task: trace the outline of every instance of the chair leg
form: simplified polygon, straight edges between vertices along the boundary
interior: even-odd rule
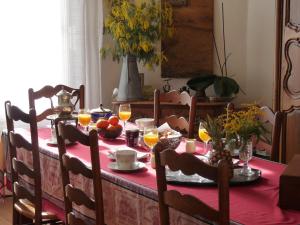
[[[12,220],[12,224],[15,225],[19,225],[20,223],[20,216],[13,208]]]

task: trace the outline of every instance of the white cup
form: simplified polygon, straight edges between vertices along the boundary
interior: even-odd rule
[[[144,131],[144,127],[150,127],[154,126],[154,119],[152,118],[139,118],[141,119],[137,119],[136,118],[135,123],[138,127],[138,128],[140,131]]]
[[[119,169],[124,170],[134,169],[135,163],[137,159],[137,153],[136,151],[127,149],[128,150],[117,150],[115,153],[117,165]]]
[[[196,150],[196,140],[194,139],[187,139],[186,142],[186,152],[189,153],[194,153]]]

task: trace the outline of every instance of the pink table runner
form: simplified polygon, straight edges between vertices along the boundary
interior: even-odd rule
[[[250,167],[262,170],[262,178],[258,183],[242,186],[230,187],[230,216],[231,220],[244,224],[300,224],[300,211],[284,210],[280,209],[277,205],[278,201],[279,181],[279,177],[285,168],[284,165],[264,160],[257,158],[253,158],[250,162]],[[150,166],[147,162],[147,169],[134,173],[118,173],[111,170],[106,166],[111,162],[106,156],[109,150],[116,147],[125,146],[125,141],[121,138],[111,141],[107,141],[99,140],[99,144],[101,167],[104,171],[117,179],[125,180],[130,183],[152,190],[154,194],[157,189],[156,184],[155,171]],[[181,191],[182,193],[191,194],[214,207],[217,207],[217,192],[215,187],[193,187],[169,185],[169,188]],[[90,159],[88,148],[77,143],[67,147],[67,151],[71,154],[89,163]],[[50,154],[57,157],[58,152],[57,147],[53,147],[47,146],[45,142],[41,140],[40,144],[41,148],[46,150]],[[49,138],[50,134],[49,129],[41,129],[39,132],[39,138],[44,139]],[[176,150],[184,152],[185,144],[184,140]],[[202,152],[202,146],[198,144],[197,151]]]

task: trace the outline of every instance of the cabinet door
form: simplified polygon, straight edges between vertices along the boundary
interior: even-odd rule
[[[292,158],[294,154],[300,153],[300,0],[278,0],[278,67],[276,91],[275,95],[276,99],[275,109],[285,112],[285,116],[283,124],[282,147],[282,161],[287,162]]]

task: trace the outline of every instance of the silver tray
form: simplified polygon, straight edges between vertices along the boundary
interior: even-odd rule
[[[180,171],[172,171],[168,169],[166,171],[166,178],[168,183],[171,184],[193,185],[198,186],[216,186],[216,183],[213,181],[202,177],[196,174],[188,176],[189,175],[185,175]],[[254,173],[254,174],[250,176],[246,176],[240,175],[240,172],[241,168],[240,167],[234,169],[234,173],[233,177],[230,181],[230,185],[241,185],[248,184],[256,182],[261,178],[261,174],[262,174],[260,170],[251,168]]]

